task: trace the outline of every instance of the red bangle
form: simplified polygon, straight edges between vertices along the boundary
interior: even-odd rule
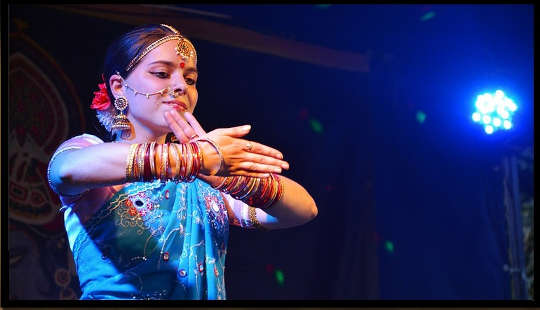
[[[149,154],[150,156],[150,144],[148,144],[145,152],[144,163],[144,181],[151,181],[152,179],[151,172]]]
[[[135,180],[139,181],[140,177],[139,167],[137,158],[138,158],[140,148],[142,145],[143,144],[138,144],[136,148],[134,157],[133,158],[133,174],[134,180]]]
[[[197,144],[193,142],[191,142],[190,145],[193,151],[193,165],[192,174],[188,180],[188,182],[192,182],[196,177],[199,172],[200,167],[199,156],[199,150]]]

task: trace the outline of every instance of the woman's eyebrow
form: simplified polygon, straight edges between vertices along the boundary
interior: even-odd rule
[[[158,63],[166,65],[172,67],[176,66],[175,65],[173,62],[162,60],[159,60],[152,62],[147,65],[152,65]]]
[[[161,64],[163,64],[170,67],[174,67],[177,65],[173,62],[164,60],[156,60],[158,61],[154,61],[148,64],[148,66],[158,63]],[[184,70],[184,73],[194,73],[198,74],[198,70],[194,67],[189,67]]]
[[[193,67],[189,67],[190,68],[186,68],[184,71],[184,73],[188,74],[191,73],[196,73],[198,76],[198,71],[197,69]]]

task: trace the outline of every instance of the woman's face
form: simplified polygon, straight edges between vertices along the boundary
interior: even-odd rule
[[[175,48],[178,44],[178,40],[172,40],[162,44],[148,53],[132,71],[126,81],[129,86],[140,93],[154,93],[166,89],[164,93],[147,97],[141,94],[136,94],[133,90],[123,87],[123,93],[129,102],[127,117],[133,123],[135,130],[142,127],[158,136],[162,135],[171,131],[164,118],[164,112],[176,109],[182,116],[184,111],[193,112],[197,103],[198,95],[196,83],[198,77],[195,56],[184,60],[181,55],[177,55]],[[176,98],[167,91],[176,91]]]

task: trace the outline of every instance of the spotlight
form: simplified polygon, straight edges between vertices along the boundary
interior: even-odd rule
[[[492,134],[500,129],[510,130],[513,126],[512,121],[512,116],[518,107],[511,98],[506,97],[505,93],[501,90],[496,90],[493,94],[489,93],[485,93],[477,96],[475,104],[476,111],[472,115],[473,121],[484,126],[484,130],[486,134]]]

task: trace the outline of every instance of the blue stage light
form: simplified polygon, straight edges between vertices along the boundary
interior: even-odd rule
[[[508,98],[502,90],[496,90],[493,94],[489,93],[485,93],[477,96],[475,104],[476,111],[471,115],[474,122],[484,125],[484,130],[487,134],[491,134],[502,128],[507,130],[513,128],[512,117],[514,113],[518,108],[512,99]]]

